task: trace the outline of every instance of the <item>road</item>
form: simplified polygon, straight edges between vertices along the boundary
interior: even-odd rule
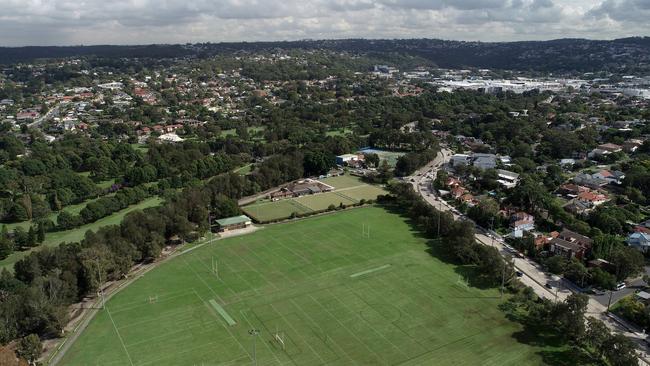
[[[40,117],[33,122],[28,124],[28,127],[32,128],[33,127],[40,127],[40,126],[44,121],[48,120],[56,114],[58,114],[59,110],[59,105],[57,105],[52,108],[44,115]]]
[[[495,233],[491,233],[476,224],[476,240],[482,244],[494,246],[503,256],[513,257],[513,262],[516,270],[523,275],[518,279],[526,285],[531,287],[537,295],[543,298],[560,301],[564,300],[572,293],[570,284],[561,279],[557,276],[544,272],[540,265],[527,258],[518,256],[516,251],[506,245],[502,237]],[[456,220],[471,220],[463,215],[453,207],[436,195],[431,183],[435,180],[438,170],[448,162],[453,152],[444,147],[439,153],[436,158],[410,176],[406,178],[425,201],[439,210],[450,212]],[[645,342],[645,334],[634,332],[630,326],[612,318],[607,313],[607,305],[610,293],[598,296],[590,296],[587,308],[587,315],[600,319],[613,331],[623,334],[634,341],[638,345],[640,364],[650,365],[650,349]],[[612,293],[612,303],[614,303],[614,298],[619,299],[633,291],[633,289],[625,289]],[[552,288],[546,288],[547,283]]]

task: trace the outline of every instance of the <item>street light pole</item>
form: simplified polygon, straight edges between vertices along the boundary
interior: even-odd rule
[[[609,311],[611,303],[613,291],[611,289],[609,292],[609,298],[607,308],[607,313],[609,313]]]

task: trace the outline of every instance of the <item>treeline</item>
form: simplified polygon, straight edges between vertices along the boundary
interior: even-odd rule
[[[514,275],[514,268],[512,263],[505,261],[495,248],[477,243],[473,226],[470,222],[462,221],[455,221],[451,213],[439,211],[425,201],[413,190],[411,185],[407,183],[396,183],[388,185],[390,196],[381,196],[380,202],[396,208],[413,220],[418,229],[428,238],[436,239],[433,250],[442,250],[444,255],[458,263],[476,265],[477,278],[488,284],[493,285],[511,279]]]
[[[235,199],[254,192],[253,184],[244,177],[234,174],[224,174],[214,178],[203,187],[188,188],[172,198],[162,206],[128,213],[120,225],[103,227],[96,232],[89,231],[80,243],[65,243],[55,248],[44,248],[27,256],[16,263],[13,276],[5,269],[0,275],[0,343],[5,344],[14,339],[34,334],[42,338],[59,336],[68,319],[67,306],[93,293],[105,282],[122,279],[136,263],[153,260],[160,255],[163,247],[173,239],[194,240],[208,229],[208,205],[214,218],[233,216],[240,213]]]
[[[426,150],[422,151],[414,152],[410,152],[398,158],[394,172],[395,176],[402,177],[407,176],[412,174],[419,168],[425,165],[434,159],[437,155],[440,150],[437,146],[434,148],[430,148]]]
[[[531,335],[531,342],[542,342],[547,343],[551,340],[556,340],[556,343],[571,345],[571,352],[557,352],[565,364],[604,364],[616,366],[637,366],[638,362],[635,343],[624,335],[611,332],[604,322],[593,317],[586,317],[587,307],[589,299],[587,295],[581,294],[570,294],[565,301],[559,302],[538,298],[530,287],[525,287],[500,306],[503,311],[507,313],[509,318],[523,324],[525,333]]]

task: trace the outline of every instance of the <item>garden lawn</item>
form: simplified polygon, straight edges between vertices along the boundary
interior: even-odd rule
[[[536,365],[556,349],[519,343],[521,326],[508,320],[497,307],[502,301],[496,289],[477,289],[463,284],[458,274],[465,270],[443,262],[428,254],[426,240],[412,231],[406,219],[377,207],[367,207],[286,223],[267,226],[252,234],[220,240],[174,258],[149,272],[112,297],[97,314],[63,358],[61,365],[147,365],[252,364],[254,341],[259,365],[351,365],[395,365]],[[362,236],[363,226],[370,227],[370,237]],[[218,273],[212,271],[216,260]]]

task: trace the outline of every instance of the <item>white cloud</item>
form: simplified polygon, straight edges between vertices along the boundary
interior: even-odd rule
[[[634,35],[650,35],[650,28],[645,24],[650,15],[650,0],[360,0],[65,0],[0,0],[0,45],[128,44],[221,41],[287,40],[305,38],[400,38],[421,37],[489,41],[562,38],[566,37],[613,38]]]

